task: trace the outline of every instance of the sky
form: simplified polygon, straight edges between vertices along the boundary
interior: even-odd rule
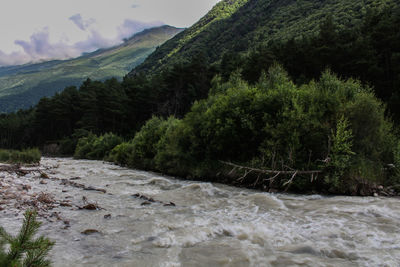
[[[219,0],[1,0],[0,17],[0,66],[15,65],[54,59],[63,59],[76,57],[85,52],[89,52],[119,44],[123,40],[144,29],[165,24],[177,27],[189,27],[207,13]]]

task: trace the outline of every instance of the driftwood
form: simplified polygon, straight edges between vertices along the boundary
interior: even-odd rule
[[[133,195],[132,196],[132,197],[140,199],[145,200],[145,201],[141,203],[141,206],[145,206],[150,205],[153,203],[156,203],[163,204],[163,206],[168,206],[175,207],[176,205],[175,203],[171,202],[169,202],[169,203],[153,199],[154,198],[148,197],[147,196],[137,193]]]
[[[262,179],[263,182],[268,181],[273,182],[278,176],[283,175],[291,175],[291,178],[282,185],[287,186],[285,190],[286,191],[297,175],[311,175],[311,182],[317,179],[318,175],[323,172],[320,170],[308,170],[304,171],[298,170],[274,170],[262,169],[245,166],[240,165],[229,162],[224,161],[220,161],[221,163],[230,166],[234,168],[228,173],[231,174],[237,169],[245,171],[241,177],[236,180],[241,183],[242,183],[245,178],[252,172],[258,173],[257,179],[253,185],[254,187],[260,182],[260,174],[275,175],[269,178]]]
[[[16,173],[16,174],[20,176],[24,176],[30,173],[34,173],[35,172],[40,173],[42,178],[48,178],[47,174],[43,171],[50,169],[51,168],[23,168],[21,165],[17,164],[14,164],[10,165],[0,165],[0,172]]]

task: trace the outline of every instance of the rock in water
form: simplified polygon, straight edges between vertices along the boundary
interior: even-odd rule
[[[83,231],[82,230],[81,234],[88,235],[94,234],[96,233],[100,233],[98,230],[94,229],[87,229]]]

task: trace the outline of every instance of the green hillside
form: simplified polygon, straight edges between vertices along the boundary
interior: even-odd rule
[[[78,85],[88,77],[94,80],[104,80],[112,77],[121,78],[125,75],[133,68],[142,62],[158,46],[182,30],[180,29],[168,26],[156,27],[158,28],[149,29],[135,35],[119,46],[108,49],[102,49],[75,59],[60,61],[60,60],[41,63],[18,66],[4,67],[0,67],[0,112],[8,112],[30,107],[38,102],[40,98],[51,95],[62,90],[67,86]]]
[[[340,0],[230,0],[222,0],[205,16],[198,22],[191,27],[177,35],[159,48],[141,64],[129,74],[152,70],[158,70],[163,67],[182,61],[186,61],[200,52],[205,55],[210,63],[220,60],[224,52],[245,52],[265,44],[272,40],[284,41],[289,39],[315,35],[318,33],[320,24],[328,15],[332,15],[334,22],[342,29],[349,29],[359,24],[369,8],[378,8],[384,5],[399,5],[399,0],[362,0],[358,1]]]

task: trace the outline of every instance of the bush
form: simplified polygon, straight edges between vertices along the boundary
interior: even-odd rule
[[[86,137],[83,137],[79,139],[77,145],[75,149],[74,158],[81,159],[83,159],[88,158],[88,154],[93,150],[93,146],[94,140],[98,137],[94,136],[96,135],[90,134]]]
[[[130,161],[131,156],[133,153],[134,147],[132,143],[130,142],[123,142],[112,149],[110,153],[106,160],[123,166],[127,166]]]
[[[10,152],[6,150],[0,149],[0,162],[8,162],[10,158]]]
[[[41,158],[41,152],[36,148],[32,149],[28,149],[20,151],[14,150],[0,150],[0,162],[15,163],[13,164],[20,163],[30,164],[35,163],[39,163]]]
[[[189,113],[181,120],[171,120],[167,122],[158,118],[151,119],[134,138],[132,153],[135,167],[149,168],[155,165],[156,169],[166,172],[185,176],[198,177],[207,173],[206,166],[214,165],[219,160],[242,162],[259,162],[263,164],[259,167],[275,170],[319,170],[324,172],[325,179],[314,186],[322,187],[329,192],[343,192],[349,184],[357,182],[361,178],[370,182],[383,182],[382,170],[385,164],[395,162],[393,157],[396,138],[392,131],[392,123],[384,117],[385,107],[373,94],[369,88],[365,88],[358,82],[350,79],[345,81],[339,79],[329,71],[323,73],[320,80],[298,87],[293,84],[280,66],[274,66],[254,86],[248,85],[236,75],[224,84],[218,84],[218,79],[214,80],[214,87],[207,99],[195,103]],[[296,190],[311,190],[310,178],[296,178],[293,185]],[[377,167],[371,168],[364,167],[371,164]]]
[[[75,150],[74,157],[81,159],[87,159],[100,160],[105,159],[112,150],[115,147],[123,142],[123,139],[120,137],[111,133],[108,133],[98,137],[90,133],[89,136],[81,138],[78,142]]]
[[[160,140],[165,133],[167,129],[169,124],[177,119],[171,117],[167,120],[157,117],[151,117],[141,129],[135,136],[131,143],[132,145],[132,153],[128,160],[128,165],[134,167],[145,169],[151,169],[156,167],[153,160],[157,153],[157,145]]]

